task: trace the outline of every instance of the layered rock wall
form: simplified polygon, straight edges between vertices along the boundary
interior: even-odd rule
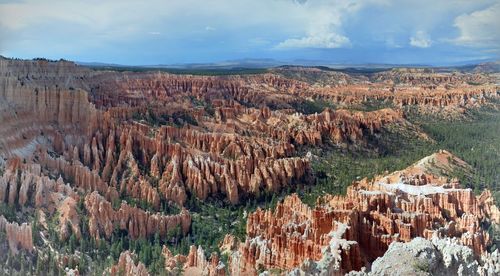
[[[0,78],[0,117],[2,124],[0,131],[0,154],[5,157],[20,156],[27,158],[31,155],[38,144],[50,146],[54,150],[61,153],[65,148],[75,144],[81,144],[97,125],[99,113],[88,100],[86,91],[80,90],[68,90],[57,87],[33,87],[26,85],[20,85],[18,81]]]

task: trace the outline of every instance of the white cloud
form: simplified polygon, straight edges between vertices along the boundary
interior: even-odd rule
[[[21,2],[0,3],[0,25],[5,28],[9,38],[9,48],[17,48],[23,39],[28,36],[37,40],[60,45],[74,43],[74,39],[68,39],[78,33],[78,38],[90,44],[101,45],[111,42],[140,40],[140,36],[158,36],[157,31],[151,31],[161,26],[163,37],[174,37],[178,40],[198,32],[199,22],[207,22],[202,28],[206,32],[221,32],[233,34],[249,29],[249,36],[261,35],[261,29],[270,37],[279,37],[283,39],[278,47],[310,47],[333,48],[349,45],[349,38],[341,32],[342,19],[352,14],[362,6],[354,0],[318,0],[312,1],[270,0],[212,0],[209,6],[200,0],[173,0],[169,1],[159,0],[138,1],[132,0],[110,0],[106,1],[90,0],[47,0],[43,2],[36,0],[25,0]],[[43,55],[43,49],[30,49]],[[42,25],[47,31],[42,34],[39,30]],[[268,45],[276,45],[276,40]],[[370,0],[371,2],[386,0]],[[87,47],[81,43],[80,47]],[[244,32],[238,35],[244,36]]]
[[[346,37],[332,32],[328,32],[323,34],[317,34],[304,37],[296,39],[297,38],[288,39],[278,44],[276,48],[339,48],[350,44],[350,40]]]
[[[415,35],[410,38],[410,45],[414,47],[423,48],[427,48],[431,46],[432,42],[429,36],[426,32],[422,31],[417,31]]]
[[[425,0],[416,1],[400,0],[210,0],[210,6],[204,0],[105,0],[38,0],[0,1],[0,53],[24,56],[93,56],[97,53],[109,53],[124,56],[143,54],[134,49],[161,47],[183,55],[203,42],[215,45],[223,36],[227,46],[210,49],[215,53],[225,56],[245,48],[249,52],[267,51],[271,49],[290,49],[313,48],[328,48],[351,47],[356,50],[358,46],[395,48],[404,47],[429,47],[438,41],[463,45],[499,45],[499,33],[495,29],[499,24],[499,5],[499,0],[449,0],[445,1]],[[460,34],[456,39],[443,40],[453,29],[454,23]],[[138,47],[120,47],[120,54],[116,53],[116,45],[129,45]],[[433,35],[431,39],[426,33],[420,34],[416,30],[424,30]],[[272,53],[278,55],[287,53]]]
[[[322,0],[318,1],[309,1],[295,2],[294,4],[301,7],[302,16],[298,31],[302,32],[302,36],[290,38],[286,39],[274,47],[278,49],[291,48],[337,48],[351,46],[351,41],[347,36],[343,34],[342,25],[344,19],[357,12],[362,6],[359,2],[348,0],[333,1],[331,0]]]
[[[460,45],[480,47],[493,47],[497,49],[500,47],[500,2],[499,2],[485,9],[473,12],[469,14],[463,14],[454,19],[454,26],[459,29],[460,35],[452,41]]]

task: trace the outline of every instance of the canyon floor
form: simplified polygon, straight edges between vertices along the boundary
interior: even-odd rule
[[[482,70],[487,66],[444,68],[343,69],[289,66],[255,70],[200,71],[164,70],[156,68],[97,68],[81,66],[66,60],[19,60],[0,57],[0,251],[0,274],[15,275],[392,275],[500,275],[500,210],[500,72]]]

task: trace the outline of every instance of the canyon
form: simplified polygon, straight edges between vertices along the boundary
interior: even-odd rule
[[[222,194],[233,204],[237,204],[242,196],[257,195],[262,191],[276,191],[297,182],[307,182],[310,174],[309,161],[296,152],[299,147],[329,144],[366,144],[370,137],[380,131],[388,124],[408,124],[401,110],[388,108],[370,112],[357,112],[327,109],[317,114],[301,114],[293,111],[292,107],[308,98],[327,100],[344,106],[374,99],[392,103],[401,107],[406,105],[460,110],[469,106],[487,104],[489,99],[498,99],[499,95],[493,84],[471,85],[464,83],[474,76],[443,76],[423,73],[412,78],[431,80],[437,87],[414,87],[423,84],[403,74],[374,76],[380,82],[364,85],[356,82],[350,85],[331,87],[318,87],[270,73],[256,76],[209,77],[181,76],[157,73],[130,73],[98,72],[80,67],[70,62],[24,62],[1,59],[3,111],[3,133],[0,137],[0,153],[7,158],[11,156],[30,157],[37,149],[37,145],[48,146],[61,158],[75,168],[65,170],[72,178],[77,174],[96,174],[87,190],[97,189],[112,201],[115,191],[107,191],[111,185],[120,193],[146,201],[158,209],[161,198],[183,205],[189,193],[204,201],[209,195]],[[151,179],[159,183],[159,189],[150,186]]]
[[[306,145],[315,146],[327,143],[366,143],[367,137],[381,130],[383,124],[404,123],[403,115],[398,111],[387,109],[365,113],[342,110],[335,111],[327,109],[319,114],[306,115],[286,110],[272,110],[267,106],[290,104],[293,91],[305,85],[270,75],[249,79],[238,77],[223,79],[203,77],[181,77],[164,74],[133,75],[117,76],[111,73],[94,76],[67,62],[49,63],[36,63],[25,72],[14,63],[4,62],[9,74],[3,78],[5,103],[14,107],[17,113],[13,118],[8,107],[4,113],[5,133],[0,150],[7,157],[16,155],[25,158],[36,152],[47,166],[75,179],[78,187],[83,181],[87,191],[97,190],[112,200],[117,192],[146,201],[158,209],[160,197],[183,206],[189,192],[204,200],[210,195],[224,194],[230,203],[237,204],[241,197],[250,194],[258,195],[261,191],[276,191],[295,182],[306,181],[310,174],[309,161],[297,154],[297,147]],[[61,81],[42,74],[52,66],[57,71],[61,67],[76,73],[67,77],[68,89],[57,85]],[[258,93],[262,100],[262,84],[268,90],[280,92],[268,95],[264,106],[247,107],[250,95]],[[45,146],[59,156],[59,160],[55,162],[36,146]],[[210,106],[214,115],[207,114],[207,108],[193,106],[193,99]],[[150,186],[151,178],[159,183],[159,190]],[[89,95],[77,86],[91,90]],[[81,78],[91,78],[83,85]],[[32,121],[29,117],[36,117],[38,121]],[[80,177],[93,179],[80,181]],[[126,103],[128,108],[118,107]],[[84,135],[76,135],[76,129]],[[184,110],[193,110],[188,115]],[[168,103],[168,109],[163,108]]]
[[[113,275],[149,275],[152,257],[128,249],[144,242],[155,242],[157,257],[162,256],[162,271],[192,275],[257,275],[262,272],[295,275],[331,275],[368,271],[397,243],[409,243],[421,236],[435,245],[435,240],[450,238],[480,264],[473,269],[487,275],[492,268],[484,268],[484,263],[499,255],[488,251],[495,241],[485,226],[500,224],[500,213],[493,198],[494,191],[485,190],[478,194],[450,176],[458,171],[470,174],[474,168],[445,150],[434,153],[403,170],[354,181],[343,195],[323,194],[312,208],[303,202],[298,192],[305,187],[313,187],[318,183],[317,158],[311,151],[381,154],[386,150],[381,142],[394,132],[427,143],[435,143],[411,117],[415,114],[450,119],[462,118],[471,112],[486,108],[497,108],[500,97],[496,75],[466,72],[435,72],[429,69],[390,69],[375,73],[357,74],[304,67],[277,67],[260,74],[217,76],[180,75],[162,72],[138,72],[92,69],[69,61],[17,60],[0,57],[0,202],[3,209],[0,215],[0,232],[5,234],[9,252],[45,258],[56,242],[83,245],[85,240],[98,249],[127,239],[127,249],[114,253],[113,265],[105,268]],[[245,215],[246,223],[244,237],[227,234],[216,251],[196,243],[194,224],[204,224],[199,207],[214,203],[230,211],[262,201],[270,195],[283,196],[274,209],[259,208]],[[98,262],[94,253],[77,252],[49,253],[56,255],[60,264],[69,258]],[[191,243],[181,252],[172,249],[187,238]],[[82,274],[86,274],[85,267],[79,267]]]

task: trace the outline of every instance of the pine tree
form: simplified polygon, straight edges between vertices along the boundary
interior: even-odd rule
[[[68,241],[69,247],[69,253],[74,253],[75,249],[76,249],[76,245],[77,239],[74,233],[72,233],[69,239],[69,243]]]
[[[24,254],[21,254],[21,255],[18,260],[20,260],[20,273],[21,275],[25,275],[26,274],[25,269],[25,261]]]
[[[41,253],[38,253],[37,255],[36,266],[36,270],[35,274],[37,275],[41,275],[42,267]]]

